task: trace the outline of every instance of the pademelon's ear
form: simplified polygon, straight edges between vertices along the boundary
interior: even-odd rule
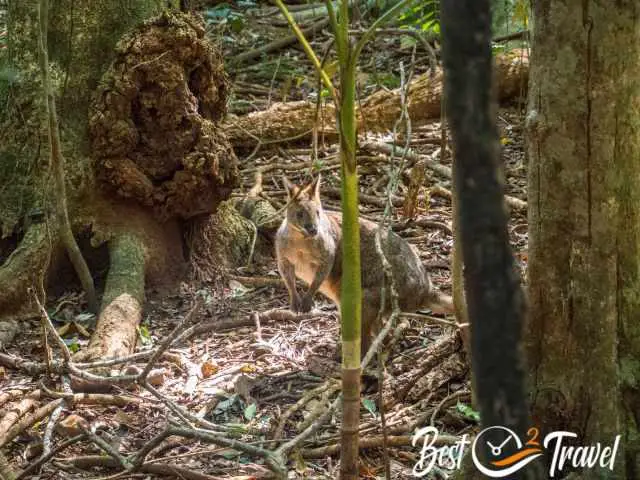
[[[320,202],[320,191],[321,177],[319,173],[318,176],[314,179],[306,186],[304,187],[303,191],[310,199],[312,198],[316,201]]]
[[[314,199],[318,202],[320,202],[320,193],[321,179],[321,175],[319,172],[318,174],[312,185],[313,185],[314,191]]]
[[[283,175],[283,181],[287,195],[289,199],[294,198],[298,190],[298,187],[290,181],[287,177]]]

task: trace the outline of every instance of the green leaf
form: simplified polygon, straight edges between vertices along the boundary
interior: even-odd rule
[[[376,405],[374,401],[368,398],[363,398],[362,400],[362,404],[366,410],[370,413],[375,417],[377,413],[377,410]]]
[[[458,402],[456,406],[457,411],[459,412],[466,418],[473,421],[478,422],[480,421],[480,414],[471,407],[463,403]]]
[[[217,414],[225,412],[231,408],[236,401],[238,397],[236,394],[229,396],[226,400],[221,401],[217,404],[215,409],[213,413]]]
[[[76,337],[71,338],[73,339],[65,339],[63,340],[64,342],[68,347],[71,353],[75,353],[79,351],[80,350],[80,346],[78,342],[78,338]]]
[[[401,41],[400,46],[401,50],[404,50],[412,48],[416,45],[417,42],[415,38],[406,35],[401,38]]]
[[[152,341],[151,335],[147,326],[143,324],[137,327],[138,332],[141,343],[146,346],[147,345],[151,345]]]
[[[315,159],[312,166],[313,171],[316,172],[320,170],[324,167],[324,163],[322,159]]]
[[[244,409],[244,416],[248,421],[252,420],[255,416],[257,411],[257,406],[254,402]]]
[[[232,460],[236,458],[240,455],[240,453],[234,450],[229,450],[222,453],[222,457],[228,460]]]

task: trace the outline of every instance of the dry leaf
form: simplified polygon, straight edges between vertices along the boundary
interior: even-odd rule
[[[256,368],[255,365],[251,364],[246,364],[242,366],[240,370],[243,373],[254,373],[256,372]]]
[[[89,429],[89,424],[86,419],[76,414],[71,414],[57,424],[55,429],[58,434],[64,437],[72,437],[83,433],[83,429]]]
[[[203,378],[208,378],[217,373],[220,369],[220,367],[212,361],[210,360],[206,360],[201,366],[201,373]]]

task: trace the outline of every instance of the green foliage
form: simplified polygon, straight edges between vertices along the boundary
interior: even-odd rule
[[[400,87],[400,76],[395,75],[391,72],[385,72],[383,73],[377,72],[372,75],[372,79],[375,84],[383,86],[389,89],[394,89]]]
[[[530,0],[492,0],[493,34],[497,36],[528,29],[530,14]],[[418,30],[438,36],[440,35],[440,0],[425,0],[405,9],[398,18],[397,25],[403,28]],[[376,16],[380,15],[395,5],[400,0],[367,0],[367,9]]]
[[[251,421],[255,416],[257,412],[257,406],[254,402],[245,408],[243,413],[246,420]]]
[[[411,28],[435,34],[440,35],[440,0],[425,0],[407,8],[398,18],[398,22],[401,27]]]
[[[64,343],[66,344],[69,349],[70,353],[75,353],[79,351],[80,349],[80,345],[78,341],[78,337],[74,336],[73,338],[69,339],[63,339]]]
[[[370,413],[375,417],[376,417],[377,411],[376,405],[374,401],[368,398],[363,398],[362,400],[362,404],[366,410]]]
[[[143,324],[137,327],[139,338],[142,345],[146,346],[152,344],[152,338],[149,330],[147,326]]]
[[[408,7],[402,11],[398,17],[396,24],[402,28],[418,30],[425,32],[429,32],[436,35],[440,35],[440,0],[424,0],[421,2],[417,2],[412,6]],[[375,16],[379,16],[397,4],[401,0],[367,0],[367,9]]]
[[[205,16],[207,23],[215,25],[224,30],[229,29],[233,32],[238,33],[243,30],[246,25],[246,18],[244,13],[235,9],[228,3],[222,3],[205,11]],[[255,2],[249,0],[238,2],[238,6],[250,8],[256,5]]]
[[[529,20],[530,6],[528,0],[493,0],[492,5],[492,28],[494,36],[499,36],[510,33],[528,29],[529,25]]]
[[[471,407],[463,403],[458,402],[456,406],[457,411],[463,415],[466,418],[475,422],[480,422],[480,414]]]

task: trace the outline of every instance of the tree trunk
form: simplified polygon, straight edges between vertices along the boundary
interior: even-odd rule
[[[640,300],[640,111],[640,4],[636,1],[610,3],[601,1],[559,2],[536,0],[534,13],[533,52],[528,112],[530,238],[529,255],[529,286],[531,314],[528,324],[527,347],[533,392],[533,415],[543,434],[558,429],[577,433],[579,445],[612,444],[619,433],[623,439],[615,461],[615,479],[636,479],[640,477]],[[586,468],[579,478],[602,478],[611,472]]]
[[[256,144],[256,137],[263,142],[309,136],[315,125],[316,107],[315,102],[299,101],[276,104],[268,110],[252,113],[227,122],[226,127],[230,140],[234,145],[247,147]],[[357,113],[358,131],[366,131],[383,132],[391,130],[401,113],[400,91],[397,89],[392,91],[380,90],[361,101]],[[428,74],[421,75],[412,82],[409,91],[411,100],[408,105],[408,112],[413,125],[417,125],[439,117],[441,110],[442,72],[438,71],[432,77]],[[497,57],[495,66],[496,86],[500,101],[509,101],[519,96],[525,97],[528,78],[528,57],[526,51],[515,51]],[[335,115],[335,108],[332,103],[322,106],[319,115],[319,134],[333,138],[337,138]]]
[[[8,60],[10,68],[17,73],[17,81],[0,90],[3,105],[8,105],[0,114],[0,170],[5,181],[0,198],[0,235],[23,240],[8,261],[0,266],[0,283],[6,286],[0,296],[3,317],[19,316],[32,311],[25,287],[34,286],[46,279],[50,256],[55,261],[59,239],[52,224],[47,227],[44,222],[52,213],[47,205],[53,202],[49,179],[47,137],[48,127],[43,114],[46,108],[39,71],[35,68],[38,57],[38,20],[35,5],[29,2],[10,2],[8,16]],[[52,76],[51,88],[54,93],[63,128],[62,149],[68,160],[65,171],[69,206],[73,228],[77,231],[87,224],[72,211],[80,204],[85,212],[91,211],[86,206],[94,201],[91,161],[80,139],[86,134],[87,109],[92,94],[111,58],[114,45],[124,31],[153,12],[159,2],[153,1],[139,2],[134,9],[127,9],[122,2],[65,1],[59,0],[50,5],[48,44]],[[33,215],[38,222],[28,221]]]
[[[524,298],[509,242],[504,194],[498,163],[498,135],[495,110],[492,104],[492,89],[491,20],[489,0],[462,0],[442,2],[443,59],[446,77],[446,113],[450,124],[455,157],[455,191],[457,195],[458,233],[461,237],[465,287],[471,331],[472,366],[475,396],[480,411],[482,427],[502,426],[510,429],[523,439],[530,425],[524,390],[524,372],[519,348],[525,311]],[[487,460],[499,460],[491,455],[486,443],[482,440],[478,454],[489,473],[498,471]],[[494,437],[491,431],[482,438],[492,441],[493,445],[506,444],[503,437]],[[519,473],[516,478],[541,478],[529,467],[524,473]],[[464,478],[486,478],[477,472],[467,472]]]
[[[166,2],[151,0],[135,2],[112,0],[102,2],[59,0],[52,3],[49,13],[48,47],[50,56],[51,90],[56,99],[61,127],[61,149],[66,159],[65,173],[69,215],[73,232],[90,236],[92,247],[108,244],[111,260],[97,329],[84,356],[91,358],[126,354],[135,347],[136,328],[140,319],[145,286],[176,286],[184,273],[184,258],[179,221],[210,213],[229,195],[237,180],[236,158],[218,123],[226,113],[228,84],[220,52],[206,40],[205,30],[196,17],[165,11]],[[34,66],[37,58],[37,10],[28,2],[10,2],[9,25],[9,62],[18,75],[15,84],[0,87],[0,101],[9,108],[0,111],[0,172],[7,183],[0,190],[0,234],[18,246],[10,255],[1,250],[0,305],[0,317],[29,314],[27,288],[55,281],[60,239],[50,218],[51,199],[42,84]],[[28,227],[21,219],[33,217],[38,220]],[[161,16],[141,22],[161,10]]]

